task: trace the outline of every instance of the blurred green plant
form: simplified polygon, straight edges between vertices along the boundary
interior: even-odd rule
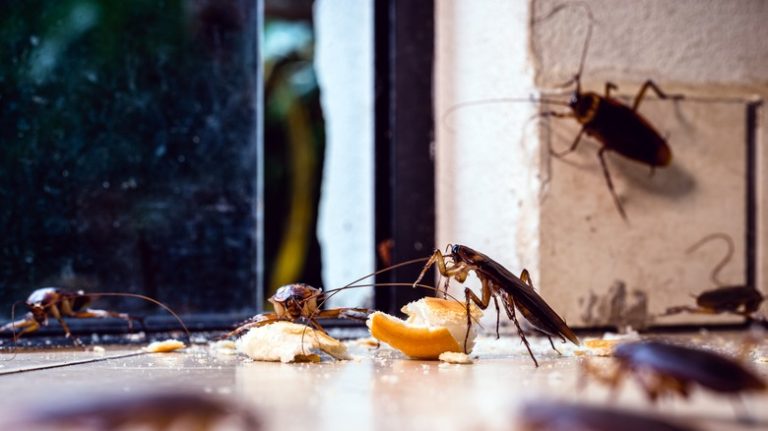
[[[302,282],[321,287],[321,252],[317,237],[317,216],[325,148],[325,136],[324,121],[320,104],[320,94],[314,70],[314,37],[312,23],[306,20],[290,20],[275,18],[266,21],[264,40],[265,100],[265,200],[269,203],[265,208],[265,276],[268,298],[283,284]]]

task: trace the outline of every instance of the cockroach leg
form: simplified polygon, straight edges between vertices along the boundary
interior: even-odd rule
[[[72,312],[72,316],[78,318],[105,318],[109,317],[121,319],[125,320],[127,322],[129,329],[133,329],[133,320],[137,320],[141,323],[142,327],[144,326],[143,321],[127,314],[105,310],[97,309],[85,309],[87,310]]]
[[[655,82],[651,80],[647,80],[642,86],[637,95],[633,104],[632,110],[637,111],[640,103],[643,99],[647,90],[650,88],[656,93],[659,98],[664,99],[682,100],[685,97],[682,95],[668,95],[659,88]]]
[[[575,151],[585,131],[586,130],[582,127],[576,136],[573,142],[569,148],[563,151],[559,152],[555,152],[550,150],[550,154],[557,158],[561,158],[570,153]]]
[[[491,297],[491,289],[489,285],[490,281],[481,277],[480,279],[482,284],[482,298],[479,298],[470,288],[465,288],[465,300],[467,319],[467,330],[465,336],[463,345],[464,353],[468,353],[467,346],[470,330],[472,324],[471,309],[471,303],[473,302],[484,310],[487,308],[490,303]]]
[[[552,336],[547,335],[547,337],[553,350],[559,354],[561,356],[563,355],[555,346],[551,337]]]
[[[600,161],[604,176],[608,186],[610,192],[613,198],[615,204],[622,218],[626,221],[628,220],[626,213],[616,193],[607,165],[605,158],[606,147],[602,147],[598,152],[598,157]]]
[[[13,338],[13,342],[16,343],[21,336],[21,335],[37,331],[40,327],[39,323],[33,319],[25,319],[16,321],[6,325],[1,329],[4,330],[10,329],[14,330]],[[16,328],[21,329],[19,332],[15,332]]]
[[[500,338],[499,332],[500,322],[500,308],[497,297],[493,295],[493,299],[497,314],[496,331],[496,335],[497,335],[496,339]]]
[[[615,84],[609,81],[610,82],[606,82],[605,87],[605,96],[606,98],[610,98],[610,94],[611,90],[617,90],[618,88],[619,87]]]
[[[71,332],[68,326],[62,317],[59,308],[56,304],[51,304],[49,310],[51,316],[55,318],[60,324],[65,333],[65,338],[71,338],[72,336]],[[63,304],[68,301],[62,301],[62,305]],[[77,339],[76,342],[77,344]]]
[[[447,299],[448,295],[448,287],[449,289],[450,278],[448,277],[446,277],[443,283],[442,293],[443,299]]]
[[[430,268],[434,264],[436,264],[441,275],[444,275],[447,271],[442,253],[438,250],[435,251],[429,258],[413,285],[414,289],[418,283],[419,284]]]
[[[522,329],[516,317],[515,308],[515,302],[514,297],[509,296],[510,303],[508,307],[510,314],[510,318],[516,326],[518,333],[521,339],[528,351],[536,367],[540,366],[539,365],[534,355]]]
[[[368,316],[374,312],[373,310],[362,308],[339,308],[335,309],[320,310],[314,315],[313,319],[334,318],[344,318],[363,321],[367,320]]]
[[[549,147],[549,152],[553,157],[557,158],[561,158],[570,153],[574,151],[578,145],[582,136],[584,132],[584,128],[582,127],[573,142],[569,148],[563,151],[559,152],[554,151]],[[574,116],[573,112],[544,111],[538,114],[543,117],[569,118],[573,118]]]

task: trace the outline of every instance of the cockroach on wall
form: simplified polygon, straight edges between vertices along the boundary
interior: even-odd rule
[[[672,151],[666,140],[646,118],[639,111],[639,107],[649,89],[662,99],[681,100],[685,98],[681,95],[668,95],[652,80],[645,81],[636,95],[631,106],[626,105],[612,95],[611,91],[619,89],[615,83],[606,82],[604,95],[589,91],[582,91],[581,80],[591,38],[594,20],[591,10],[585,2],[574,2],[558,5],[542,17],[533,19],[533,25],[539,24],[551,18],[564,9],[577,6],[584,9],[589,19],[589,23],[577,73],[560,87],[576,85],[567,102],[550,98],[502,98],[461,103],[452,107],[443,115],[444,119],[457,110],[470,106],[491,103],[530,102],[563,106],[569,109],[564,111],[547,110],[537,114],[544,117],[571,118],[577,121],[581,128],[568,149],[560,152],[550,150],[550,154],[559,159],[576,150],[585,134],[599,142],[600,148],[597,154],[606,183],[615,205],[622,218],[626,221],[628,217],[616,192],[605,156],[610,151],[650,167],[652,173],[655,168],[669,166],[673,160]]]
[[[606,82],[604,96],[594,92],[582,92],[581,87],[581,79],[591,37],[594,20],[591,10],[586,3],[569,3],[556,6],[547,15],[533,22],[543,22],[567,7],[580,6],[587,12],[589,23],[578,71],[564,86],[574,84],[575,88],[567,104],[571,111],[545,111],[540,115],[562,118],[573,118],[582,126],[568,150],[550,153],[559,158],[575,150],[585,134],[597,140],[601,145],[598,155],[604,177],[616,207],[623,219],[627,220],[627,215],[616,193],[605,157],[605,152],[612,151],[634,161],[647,165],[652,169],[668,166],[672,160],[672,152],[666,141],[650,122],[639,113],[638,109],[648,90],[652,90],[659,98],[679,100],[684,97],[680,95],[666,95],[652,79],[645,81],[638,92],[631,107],[611,96],[611,91],[618,89],[617,85],[611,82]]]
[[[528,271],[524,269],[518,278],[500,264],[487,256],[464,245],[448,245],[449,254],[443,254],[438,248],[434,251],[414,284],[420,282],[430,267],[434,264],[441,275],[447,278],[444,290],[447,290],[447,282],[452,278],[461,283],[466,280],[470,271],[474,272],[481,281],[481,298],[468,288],[464,289],[467,314],[467,338],[472,324],[470,306],[472,301],[482,309],[487,309],[492,298],[497,312],[497,322],[496,329],[498,338],[500,309],[499,302],[500,300],[508,317],[514,324],[534,363],[538,368],[538,364],[516,316],[516,308],[536,330],[548,338],[553,349],[557,351],[552,341],[552,337],[557,337],[564,341],[568,340],[577,345],[581,343],[562,318],[554,311],[534,289]],[[466,354],[467,339],[465,336],[464,349]]]
[[[726,242],[728,248],[724,257],[713,269],[710,277],[717,288],[705,291],[693,296],[696,301],[696,306],[678,306],[670,307],[660,316],[667,316],[686,312],[697,314],[717,314],[728,313],[743,316],[749,319],[761,321],[766,320],[755,315],[764,298],[758,290],[750,286],[738,285],[728,285],[720,280],[719,273],[732,258],[734,251],[733,239],[725,233],[714,233],[704,237],[686,250],[686,254],[691,254],[705,244],[713,240],[720,239]]]

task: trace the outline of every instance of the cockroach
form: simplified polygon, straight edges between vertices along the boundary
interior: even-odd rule
[[[723,239],[728,246],[726,254],[723,258],[713,269],[710,277],[714,284],[720,286],[715,289],[706,291],[694,296],[697,306],[679,306],[669,307],[661,316],[673,315],[685,312],[699,314],[714,314],[729,313],[743,316],[749,319],[760,320],[755,314],[764,299],[763,295],[753,287],[741,285],[727,285],[719,279],[719,273],[731,259],[734,251],[733,239],[725,233],[714,233],[704,237],[686,250],[686,254],[690,254],[709,241],[716,239]]]
[[[620,429],[624,431],[693,431],[693,428],[652,415],[647,415],[634,412],[603,407],[574,404],[554,401],[538,401],[524,405],[518,416],[518,422],[523,431],[570,431],[574,430],[587,431],[614,431]]]
[[[322,290],[303,283],[295,283],[280,287],[273,296],[268,299],[273,306],[275,311],[271,313],[263,313],[255,316],[239,325],[236,329],[230,332],[227,336],[235,336],[249,329],[267,325],[279,321],[305,321],[315,329],[323,330],[322,326],[318,323],[317,319],[340,318],[345,318],[365,320],[372,311],[364,308],[340,308],[321,310],[319,306],[324,300],[324,294]]]
[[[585,361],[584,366],[585,376],[589,374],[615,391],[626,376],[632,376],[644,391],[648,399],[654,403],[662,396],[679,394],[683,399],[688,397],[691,391],[691,387],[696,385],[721,394],[736,394],[754,391],[765,391],[768,387],[763,379],[736,361],[711,351],[656,341],[643,341],[618,345],[614,350],[613,355],[617,365],[611,370],[600,369]]]
[[[228,429],[255,431],[262,428],[262,422],[256,413],[234,401],[206,395],[184,392],[158,392],[147,393],[98,394],[100,396],[85,396],[58,398],[55,402],[39,403],[33,408],[26,409],[23,407],[10,417],[0,419],[0,425],[4,425],[3,429],[66,429],[89,430],[142,429],[151,430],[186,429],[191,428],[202,431],[220,429],[218,426],[226,422]]]
[[[660,316],[667,316],[686,312],[696,314],[718,314],[727,313],[739,315],[755,321],[761,321],[765,319],[755,314],[764,299],[763,295],[755,288],[748,286],[725,286],[711,290],[705,291],[693,296],[696,302],[696,306],[678,306],[670,307]]]
[[[88,308],[94,297],[105,296],[115,296],[136,298],[151,302],[163,308],[175,317],[189,338],[189,332],[180,317],[171,309],[158,301],[143,295],[128,293],[86,293],[82,290],[71,291],[55,287],[45,287],[33,291],[24,303],[28,310],[26,318],[8,323],[0,328],[0,332],[9,330],[13,331],[14,341],[22,335],[36,331],[42,326],[47,326],[49,317],[55,318],[63,328],[66,338],[71,338],[71,332],[64,318],[117,318],[126,320],[132,327],[132,321],[137,320],[143,324],[142,320],[124,313]]]
[[[584,3],[574,3],[574,5],[583,7],[588,15],[589,23],[578,71],[564,86],[575,84],[575,88],[567,104],[571,111],[546,111],[541,115],[563,118],[573,118],[582,126],[568,150],[558,153],[551,153],[556,157],[561,157],[575,150],[585,133],[599,142],[601,147],[597,154],[608,187],[615,204],[622,218],[627,221],[627,215],[616,193],[606,161],[605,156],[606,151],[612,151],[632,160],[649,166],[652,171],[657,167],[666,167],[672,162],[672,152],[666,141],[650,122],[637,111],[646,93],[650,89],[661,99],[682,100],[682,95],[668,95],[652,80],[645,81],[638,92],[631,107],[611,96],[611,91],[619,88],[612,82],[606,82],[604,96],[594,92],[581,92],[581,78],[591,37],[594,20],[590,8]],[[556,7],[545,16],[536,21],[540,22],[548,19],[571,4],[564,4]]]
[[[679,100],[686,98],[681,95],[668,95],[652,80],[646,80],[641,86],[630,107],[611,95],[611,91],[619,89],[614,82],[606,82],[604,95],[589,91],[585,92],[581,90],[581,80],[591,38],[594,20],[591,10],[585,2],[559,4],[543,17],[533,20],[534,24],[540,23],[549,19],[565,8],[576,6],[584,8],[589,19],[589,23],[577,73],[560,87],[576,86],[567,102],[555,100],[551,98],[501,98],[461,103],[448,110],[443,118],[457,109],[473,105],[492,103],[522,102],[526,101],[547,104],[562,105],[569,109],[564,111],[543,111],[538,114],[544,117],[572,118],[582,126],[569,148],[561,152],[549,151],[554,157],[560,158],[576,150],[584,134],[594,138],[600,145],[597,155],[601,166],[602,172],[615,205],[622,219],[629,220],[616,192],[605,156],[606,152],[611,151],[631,160],[649,166],[652,172],[658,167],[666,167],[672,163],[672,151],[666,140],[656,129],[639,111],[640,105],[649,89],[662,99]]]
[[[492,298],[497,312],[497,323],[496,327],[497,337],[499,329],[500,301],[508,317],[514,324],[534,363],[538,368],[538,363],[517,319],[515,309],[519,310],[529,323],[548,338],[553,349],[557,351],[551,337],[559,337],[564,343],[566,339],[577,345],[581,343],[568,326],[534,289],[528,271],[524,269],[519,277],[514,275],[502,265],[485,255],[466,246],[456,244],[448,246],[446,250],[450,249],[450,254],[444,254],[436,248],[414,284],[419,283],[431,266],[435,265],[442,276],[446,277],[446,291],[448,281],[452,278],[461,283],[465,281],[470,271],[474,271],[481,282],[481,298],[468,288],[464,288],[468,328],[464,343],[464,349],[466,354],[467,339],[472,322],[469,303],[473,302],[483,310],[487,309]]]
[[[360,278],[342,287],[325,291],[303,283],[297,283],[281,286],[269,300],[274,308],[274,312],[259,314],[242,323],[226,336],[235,336],[249,329],[267,325],[279,321],[305,322],[315,329],[325,331],[317,320],[324,319],[341,318],[359,320],[365,320],[374,310],[363,308],[348,307],[329,309],[320,308],[328,298],[344,290],[361,287],[378,286],[413,286],[409,283],[356,284],[367,278],[402,266],[424,261],[428,258],[419,258],[390,266]],[[414,287],[422,288],[435,291],[434,287],[419,284]]]
[[[322,290],[303,283],[295,283],[280,287],[275,294],[269,300],[273,305],[275,312],[259,314],[240,324],[237,328],[226,335],[228,337],[235,336],[249,329],[267,325],[278,321],[305,322],[315,329],[325,332],[318,320],[323,319],[337,319],[339,318],[365,321],[375,310],[365,308],[347,307],[328,309],[322,309],[321,307],[327,298],[340,291],[352,288],[367,287],[403,286],[414,286],[410,283],[352,284],[325,292]],[[436,288],[418,283],[415,287],[436,291]]]

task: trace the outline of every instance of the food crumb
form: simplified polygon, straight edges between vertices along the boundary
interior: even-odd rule
[[[376,339],[372,337],[369,337],[365,338],[360,338],[353,341],[354,344],[367,347],[378,347],[380,346],[380,342]]]
[[[468,355],[464,353],[456,352],[444,352],[439,355],[439,360],[447,363],[456,364],[472,364],[473,362],[472,358]]]
[[[231,355],[236,354],[236,343],[231,340],[218,340],[220,341],[210,342],[208,347],[215,352],[220,354]]]
[[[174,351],[185,347],[184,343],[180,341],[172,339],[161,341],[157,341],[150,344],[144,348],[144,351],[152,353],[165,353]]]
[[[105,348],[101,346],[93,346],[91,350],[95,353],[100,354],[104,354],[105,352]]]

